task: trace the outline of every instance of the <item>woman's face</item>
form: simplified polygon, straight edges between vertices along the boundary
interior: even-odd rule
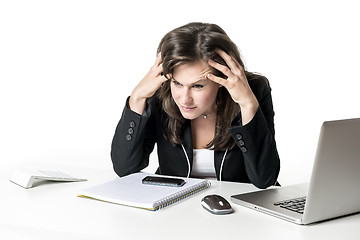
[[[184,118],[192,120],[204,115],[215,115],[216,111],[216,106],[215,102],[218,89],[220,85],[210,80],[206,77],[208,73],[211,73],[211,69],[207,63],[199,61],[200,62],[191,63],[182,65],[175,68],[171,80],[171,94],[181,113]]]

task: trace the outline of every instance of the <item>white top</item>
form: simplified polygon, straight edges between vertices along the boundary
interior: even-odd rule
[[[213,150],[205,149],[193,149],[193,163],[192,168],[191,177],[197,178],[201,178],[212,179],[216,180],[216,174],[214,164],[214,152]]]

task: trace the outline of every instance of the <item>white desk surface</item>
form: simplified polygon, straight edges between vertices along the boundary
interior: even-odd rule
[[[282,239],[286,237],[293,240],[300,239],[359,239],[360,233],[360,214],[353,215],[333,220],[307,226],[301,226],[236,205],[229,200],[231,195],[257,189],[251,185],[225,182],[212,182],[212,186],[208,189],[170,206],[155,212],[113,204],[77,197],[77,191],[116,178],[115,174],[111,169],[105,170],[70,168],[59,169],[76,176],[88,178],[88,182],[66,183],[42,183],[30,189],[25,189],[8,181],[12,168],[0,165],[0,185],[1,189],[0,220],[0,239],[103,239],[226,239]],[[206,195],[214,193],[224,196],[232,205],[235,212],[229,215],[213,215],[203,209],[200,204],[200,200]]]

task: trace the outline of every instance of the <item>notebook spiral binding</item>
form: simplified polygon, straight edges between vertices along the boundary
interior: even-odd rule
[[[182,200],[210,187],[211,186],[211,182],[210,181],[206,181],[201,183],[200,183],[192,187],[171,195],[167,197],[156,202],[155,205],[154,211],[164,208],[170,205]]]

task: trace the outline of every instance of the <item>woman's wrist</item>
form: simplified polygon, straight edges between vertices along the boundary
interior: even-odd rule
[[[141,97],[137,97],[136,94],[131,94],[130,98],[129,99],[129,106],[131,110],[141,115],[144,111],[146,106],[146,98]]]
[[[242,125],[245,125],[251,121],[255,115],[258,109],[259,105],[257,100],[255,98],[255,101],[250,101],[250,102],[246,104],[240,105],[242,121]]]

